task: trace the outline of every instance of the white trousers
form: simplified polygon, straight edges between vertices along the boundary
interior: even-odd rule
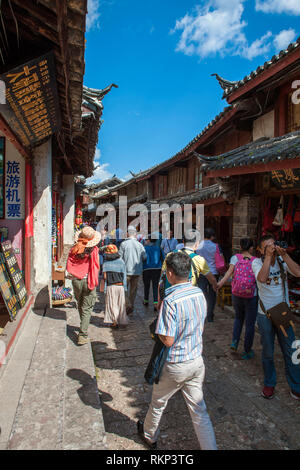
[[[202,450],[217,450],[215,436],[211,421],[209,417],[203,397],[203,392],[202,388],[205,374],[205,365],[201,356],[195,359],[181,363],[175,363],[165,362],[159,383],[153,385],[152,398],[144,423],[144,436],[152,442],[156,442],[159,434],[159,426],[160,420],[170,398],[179,390],[181,390],[191,416],[193,424],[200,446]]]

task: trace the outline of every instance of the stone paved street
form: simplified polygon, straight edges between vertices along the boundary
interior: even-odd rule
[[[229,310],[216,309],[215,322],[206,325],[204,336],[204,356],[206,368],[204,395],[208,410],[212,420],[219,449],[300,449],[300,403],[290,397],[284,374],[284,367],[281,353],[277,344],[275,353],[277,366],[278,382],[275,399],[268,401],[260,396],[262,385],[262,372],[260,359],[261,349],[258,331],[255,338],[255,358],[246,362],[241,360],[242,344],[238,353],[232,353],[229,348],[233,323],[233,313]],[[143,377],[154,344],[148,333],[148,327],[155,315],[150,304],[147,309],[142,305],[143,295],[142,285],[140,285],[134,314],[130,316],[130,323],[126,329],[113,330],[103,324],[104,313],[103,294],[98,294],[99,298],[94,315],[91,320],[90,333],[99,389],[101,396],[108,448],[112,450],[122,450],[145,449],[136,432],[136,422],[139,418],[143,419],[147,411],[151,395],[151,387],[146,384]],[[200,448],[194,432],[189,414],[180,391],[170,401],[161,420],[161,433],[157,449],[166,450],[194,450]],[[297,338],[300,338],[300,328],[297,324]]]

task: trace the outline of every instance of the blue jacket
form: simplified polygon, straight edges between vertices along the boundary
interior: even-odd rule
[[[161,269],[162,267],[162,258],[163,258],[161,249],[157,246],[153,244],[145,246],[145,250],[147,255],[147,258],[145,262],[144,260],[143,266],[143,270],[152,269]]]

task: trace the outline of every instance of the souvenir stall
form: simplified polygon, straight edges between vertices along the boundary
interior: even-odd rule
[[[262,209],[259,229],[259,233],[263,235],[272,234],[275,238],[277,243],[287,250],[288,253],[294,261],[300,264],[300,169],[290,169],[286,170],[279,170],[273,171],[263,177],[264,186],[266,193],[261,198],[261,205]],[[295,314],[300,315],[300,280],[289,275],[289,292],[291,307]]]
[[[71,301],[72,297],[71,289],[66,287],[65,286],[65,270],[62,259],[63,253],[63,205],[61,183],[58,173],[54,181],[55,189],[52,193],[52,305],[55,306],[62,305]]]

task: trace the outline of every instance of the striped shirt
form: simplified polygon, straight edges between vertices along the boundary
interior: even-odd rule
[[[202,355],[202,336],[207,309],[206,301],[202,292],[199,288],[194,286],[190,282],[173,285],[166,290],[166,296],[162,304],[157,322],[156,333],[158,334],[175,338],[174,343],[169,349],[166,361],[173,363],[179,363],[194,359]]]

